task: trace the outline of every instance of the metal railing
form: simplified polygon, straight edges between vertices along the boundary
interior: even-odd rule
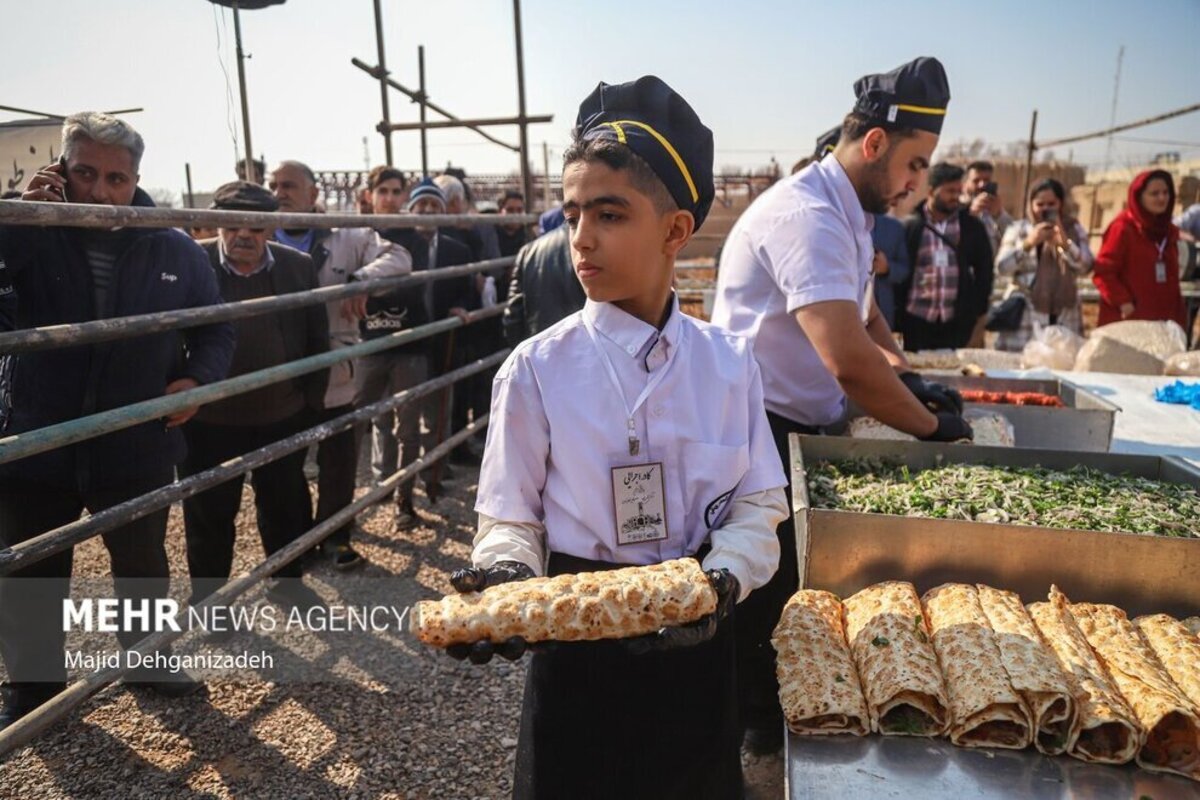
[[[8,575],[28,565],[372,419],[408,405],[499,364],[509,351],[503,350],[204,471],[0,550],[0,576]],[[465,319],[452,317],[324,353],[317,354],[167,396],[153,398],[0,439],[0,463],[6,463],[168,416],[184,409],[238,395],[350,360],[409,344],[501,314],[503,305],[467,314]],[[510,266],[512,257],[396,277],[331,286],[293,294],[216,305],[0,333],[0,356],[71,346],[80,346],[322,304],[361,294],[377,294],[430,281],[449,279]],[[291,228],[452,226],[466,224],[505,224],[534,222],[533,215],[379,215],[305,214],[126,207],[0,200],[0,225],[91,227],[153,227],[176,226]],[[230,602],[297,558],[413,476],[446,456],[452,449],[486,427],[486,415],[448,437],[422,457],[402,468],[241,576],[230,580],[198,606]],[[22,746],[130,670],[126,667],[95,672],[76,682],[0,734],[0,756]],[[167,631],[148,636],[135,647],[142,651],[162,649],[184,633]]]

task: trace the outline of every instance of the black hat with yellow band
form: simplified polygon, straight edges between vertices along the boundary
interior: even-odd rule
[[[857,98],[854,111],[878,122],[940,134],[945,117],[950,95],[946,74],[942,65],[935,57],[920,57],[887,73],[861,77],[853,86]]]
[[[580,105],[576,123],[580,140],[609,138],[623,143],[645,161],[663,183],[680,208],[691,212],[695,220],[695,230],[699,230],[711,206],[714,196],[713,171],[714,149],[712,132],[703,124],[686,100],[658,77],[645,76],[633,82],[611,85],[602,82]]]

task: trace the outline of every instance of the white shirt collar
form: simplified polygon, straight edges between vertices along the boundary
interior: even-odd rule
[[[661,341],[667,359],[678,341],[681,321],[677,295],[672,291],[669,317],[661,332],[653,326],[623,311],[611,303],[595,302],[589,299],[585,303],[583,313],[598,332],[633,359],[644,359],[649,355],[645,352]]]
[[[831,152],[823,158],[817,165],[832,187],[853,230],[857,232],[864,231],[869,234],[874,226],[874,219],[864,211],[857,193],[844,168]]]
[[[223,239],[218,239],[218,245],[220,264],[230,273],[238,277],[250,277],[262,271],[271,269],[274,266],[275,262],[269,243],[265,248],[265,252],[262,262],[254,269],[248,273],[241,272],[228,260]]]

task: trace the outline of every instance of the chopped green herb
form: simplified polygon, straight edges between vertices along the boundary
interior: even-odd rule
[[[877,459],[862,459],[836,463],[819,462],[807,468],[809,495],[814,508],[895,515],[1048,527],[1200,538],[1200,493],[1190,486],[1125,475],[1113,475],[1079,465],[1063,471],[1041,467],[1009,467],[974,465],[946,465],[912,472],[907,466]]]
[[[885,647],[890,645],[890,641],[886,637],[880,636],[876,636],[871,640],[871,644],[876,647]]]
[[[846,683],[845,679],[842,675],[838,674],[837,674],[834,679],[836,683]]]

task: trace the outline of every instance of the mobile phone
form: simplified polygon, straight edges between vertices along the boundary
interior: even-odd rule
[[[990,181],[985,184],[983,188],[983,192],[994,196],[998,194],[998,184],[994,181]]]
[[[1055,223],[1059,220],[1059,213],[1057,209],[1047,209],[1043,211],[1041,215],[1044,222]]]
[[[57,163],[60,167],[59,175],[63,178],[64,184],[63,188],[59,192],[62,199],[65,203],[67,201],[65,184],[67,180],[67,162],[64,154],[59,156]]]

